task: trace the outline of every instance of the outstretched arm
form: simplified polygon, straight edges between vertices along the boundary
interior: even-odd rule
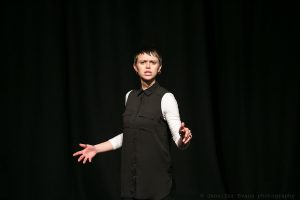
[[[74,153],[73,156],[79,156],[78,161],[79,162],[83,161],[83,164],[85,164],[87,160],[90,162],[91,162],[94,156],[98,153],[106,152],[109,151],[117,149],[121,147],[122,147],[123,138],[123,134],[122,133],[105,142],[97,144],[98,145],[83,144],[79,144],[80,147],[85,148],[81,150]],[[131,91],[128,91],[125,97],[125,104],[126,106],[127,99]]]
[[[81,162],[82,161],[84,165],[87,161],[91,162],[94,156],[98,153],[100,153],[113,150],[113,147],[110,141],[105,141],[107,142],[103,142],[96,145],[84,144],[79,144],[80,147],[85,148],[81,150],[74,153],[73,156],[79,156],[78,161],[79,162]]]
[[[90,162],[91,162],[93,158],[96,154],[113,150],[120,148],[122,145],[123,138],[123,134],[122,133],[118,135],[105,142],[100,143],[95,145],[85,144],[79,144],[80,147],[85,148],[81,150],[74,153],[73,156],[79,156],[78,161],[79,162],[83,161],[83,164],[85,164],[87,160]]]

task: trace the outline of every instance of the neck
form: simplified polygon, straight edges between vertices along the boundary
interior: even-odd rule
[[[145,90],[152,86],[154,83],[155,85],[156,80],[154,79],[150,81],[145,81],[141,79],[141,86],[143,90]]]

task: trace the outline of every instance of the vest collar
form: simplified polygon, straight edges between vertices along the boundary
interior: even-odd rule
[[[153,85],[145,90],[144,91],[141,87],[137,92],[138,97],[140,94],[144,93],[148,96],[152,94],[159,86],[159,83],[156,81]]]

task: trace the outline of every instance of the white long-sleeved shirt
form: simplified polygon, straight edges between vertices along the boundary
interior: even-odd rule
[[[172,139],[178,147],[180,139],[179,130],[181,124],[178,106],[177,102],[173,94],[171,93],[165,93],[162,98],[161,103],[161,108],[164,120],[166,120],[172,135]],[[109,140],[113,147],[113,149],[117,149],[121,147],[122,147],[123,137],[123,133],[120,134],[114,137]],[[125,97],[125,106],[129,95],[131,91],[128,91]]]

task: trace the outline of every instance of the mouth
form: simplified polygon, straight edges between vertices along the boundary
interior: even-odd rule
[[[152,72],[148,71],[146,71],[145,70],[144,75],[149,76],[153,75],[152,74]]]

